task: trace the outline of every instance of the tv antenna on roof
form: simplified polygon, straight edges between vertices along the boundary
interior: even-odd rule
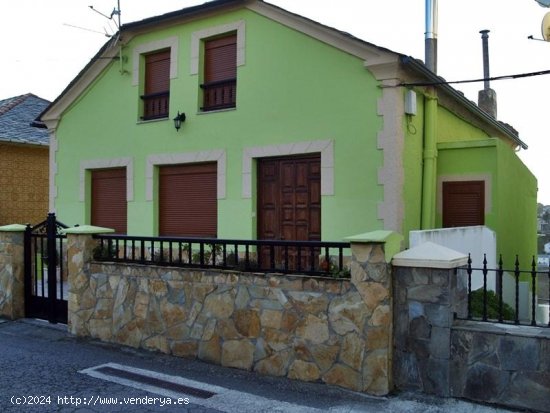
[[[94,33],[102,34],[107,37],[112,37],[112,34],[109,34],[105,28],[104,27],[104,32],[79,26],[74,25],[66,23],[63,23],[64,26],[66,26],[82,30]]]
[[[110,15],[110,16],[103,13],[95,9],[93,5],[90,5],[89,8],[95,12],[108,19],[113,21],[119,30],[120,30],[121,24],[121,17],[120,0],[117,0],[117,7],[113,9],[113,10]],[[117,17],[117,21],[114,21],[112,17],[116,15]]]

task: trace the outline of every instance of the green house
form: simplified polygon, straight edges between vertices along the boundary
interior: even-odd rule
[[[517,157],[516,150],[527,148],[514,129],[490,116],[415,59],[385,49],[259,0],[218,0],[121,26],[120,32],[110,40],[41,116],[51,131],[50,206],[64,223],[102,225],[130,235],[338,241],[348,236],[381,229],[395,231],[406,236],[410,230],[483,224],[496,231],[499,251],[506,255],[536,253],[536,179]]]

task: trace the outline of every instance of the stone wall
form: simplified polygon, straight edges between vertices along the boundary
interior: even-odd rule
[[[23,254],[24,228],[22,225],[20,230],[16,231],[9,229],[6,231],[0,230],[0,317],[11,319],[17,319],[25,316],[24,299],[24,277]]]
[[[452,329],[451,340],[451,371],[451,392],[452,396],[488,403],[493,403],[543,412],[550,412],[550,329],[516,326],[507,326],[475,322],[465,322],[457,321]]]
[[[450,397],[450,362],[451,358],[450,345],[451,330],[456,312],[465,315],[467,300],[467,289],[459,286],[456,269],[447,269],[394,267],[394,297],[395,309],[394,313],[395,383],[398,388],[421,391]]]
[[[255,371],[264,374],[308,381],[319,381],[377,395],[387,394],[391,388],[391,322],[392,318],[389,267],[384,256],[384,244],[353,244],[352,278],[348,280],[274,274],[257,274],[223,271],[196,271],[188,269],[92,262],[91,252],[95,244],[90,235],[69,235],[69,329],[71,333],[126,345],[160,351],[182,357],[194,357],[225,366]]]
[[[394,266],[394,381],[397,389],[418,391],[448,397],[456,397],[517,408],[550,412],[550,329],[456,320],[467,316],[467,289],[465,283],[466,277],[463,271],[451,268],[445,269]]]

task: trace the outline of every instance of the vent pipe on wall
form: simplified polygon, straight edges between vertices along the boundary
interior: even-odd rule
[[[438,11],[437,0],[426,0],[425,19],[426,28],[425,37],[425,61],[426,65],[432,72],[437,73],[437,37],[438,15]]]
[[[496,119],[497,117],[497,107],[496,92],[490,88],[490,84],[489,77],[490,79],[489,58],[489,50],[488,46],[489,30],[481,30],[480,33],[482,38],[483,56],[484,89],[478,92],[478,106],[492,117]]]
[[[428,86],[424,92],[424,121],[422,183],[421,220],[421,229],[430,229],[435,228],[436,220],[436,197],[437,187],[436,183],[437,177],[437,144],[438,132],[437,127],[438,107],[437,90],[435,86]],[[437,21],[438,17],[437,0],[426,0],[425,64],[426,68],[434,73],[437,73]]]

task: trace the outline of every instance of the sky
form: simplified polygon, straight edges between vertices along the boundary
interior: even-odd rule
[[[107,40],[105,33],[113,34],[116,30],[115,24],[90,8],[108,15],[117,7],[117,0],[5,0],[0,2],[0,40],[2,55],[0,63],[0,99],[30,93],[53,101],[89,61]],[[541,39],[541,21],[550,9],[542,7],[534,0],[438,0],[438,74],[449,81],[483,78],[481,30],[489,30],[490,71],[492,77],[550,70],[550,42],[528,39],[528,35]],[[376,45],[424,60],[425,0],[269,0],[275,5],[351,34]],[[529,148],[518,153],[520,157],[538,179],[538,201],[550,206],[550,131],[545,128],[549,125],[550,75],[544,75],[512,80],[493,81],[490,86],[497,92],[498,108],[498,119],[512,125]],[[203,3],[205,0],[120,0],[122,24]],[[483,88],[483,83],[453,85],[472,101],[477,102],[477,92]]]

